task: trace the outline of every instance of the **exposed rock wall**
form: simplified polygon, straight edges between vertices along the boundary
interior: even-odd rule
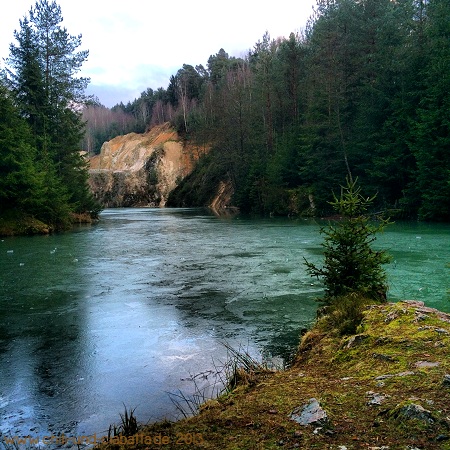
[[[182,142],[174,129],[168,123],[152,128],[149,132],[142,134],[133,133],[123,136],[119,136],[103,144],[100,154],[90,158],[89,182],[94,195],[103,207],[156,206],[164,206],[169,194],[185,176],[190,173],[199,154],[199,149],[186,145]]]
[[[221,216],[228,215],[232,215],[238,212],[237,208],[231,206],[231,200],[234,193],[234,189],[233,185],[230,180],[225,182],[220,180],[217,190],[216,194],[212,200],[209,206],[214,213]]]

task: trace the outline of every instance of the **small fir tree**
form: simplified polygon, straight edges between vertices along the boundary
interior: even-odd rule
[[[347,184],[341,188],[340,198],[333,194],[335,200],[330,203],[334,209],[342,218],[335,223],[321,229],[320,233],[325,235],[324,241],[321,245],[324,249],[324,262],[323,267],[318,267],[312,263],[305,260],[308,272],[312,276],[323,280],[325,287],[325,296],[320,300],[326,307],[334,304],[340,298],[354,294],[378,302],[386,302],[387,284],[387,278],[386,273],[382,266],[390,261],[390,256],[384,251],[377,251],[372,249],[371,245],[376,239],[375,234],[383,230],[389,221],[378,217],[374,220],[366,214],[375,197],[364,198],[361,194],[361,188],[357,186],[357,182],[347,178]]]

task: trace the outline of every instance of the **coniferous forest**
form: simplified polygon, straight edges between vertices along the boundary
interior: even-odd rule
[[[340,184],[350,172],[359,179],[369,193],[378,193],[379,208],[400,209],[405,216],[433,220],[449,220],[450,213],[450,3],[444,0],[414,1],[367,0],[361,2],[345,1],[321,1],[303,36],[290,35],[287,40],[273,41],[266,34],[243,61],[232,60],[221,53],[210,59],[209,77],[204,96],[183,125],[209,140],[208,129],[214,129],[214,146],[208,162],[192,178],[193,187],[201,183],[205,177],[228,177],[234,184],[236,205],[247,211],[283,213],[293,208],[302,211],[313,205],[319,214],[326,213],[331,190]],[[190,195],[190,185],[180,188],[180,202]],[[182,70],[178,75],[182,86],[184,74]],[[308,201],[309,194],[313,195],[315,206]]]
[[[21,223],[22,229],[16,230],[3,229],[3,234],[30,233],[47,230],[68,228],[75,220],[90,220],[98,214],[100,208],[93,199],[87,184],[88,175],[87,164],[80,151],[80,142],[85,132],[80,108],[85,100],[84,92],[89,80],[75,77],[87,57],[87,51],[76,52],[81,43],[81,36],[71,36],[61,24],[62,20],[61,9],[55,2],[40,0],[20,22],[20,29],[14,32],[15,43],[10,44],[10,53],[6,61],[7,69],[0,75],[0,218],[9,223]]]
[[[208,204],[220,181],[230,183],[233,189],[232,203],[245,213],[281,215],[292,214],[328,215],[332,190],[344,183],[346,177],[357,178],[369,196],[376,194],[376,210],[389,212],[392,217],[437,221],[450,221],[450,3],[446,0],[318,0],[314,13],[301,33],[291,33],[289,37],[273,39],[268,32],[242,57],[229,56],[223,48],[209,57],[207,66],[185,64],[171,77],[167,88],[148,89],[132,102],[119,104],[110,109],[90,100],[80,98],[86,80],[73,78],[86,55],[76,52],[78,39],[61,32],[55,34],[69,64],[51,65],[53,73],[49,72],[47,64],[51,50],[41,43],[45,25],[39,22],[39,12],[22,22],[9,58],[12,71],[4,77],[1,93],[2,127],[15,133],[2,132],[3,150],[1,171],[10,175],[1,178],[0,193],[3,207],[17,203],[23,208],[49,215],[63,213],[67,209],[96,211],[84,182],[87,176],[76,151],[80,146],[92,154],[98,152],[103,142],[119,134],[145,131],[154,125],[170,121],[184,138],[210,150],[199,161],[194,172],[181,183],[168,200],[171,206],[200,206]],[[81,114],[74,106],[84,104]],[[71,83],[61,82],[66,75]]]
[[[193,174],[171,195],[170,205],[197,206],[207,204],[219,181],[231,182],[234,190],[233,204],[245,212],[260,214],[284,214],[301,213],[321,215],[330,213],[331,191],[341,184],[349,174],[358,178],[368,195],[377,194],[377,209],[390,211],[391,216],[435,221],[450,220],[450,5],[447,0],[319,0],[304,32],[273,40],[267,32],[243,58],[230,57],[223,49],[208,58],[207,67],[184,64],[171,79],[167,89],[148,90],[132,103],[116,105],[111,112],[128,114],[135,121],[114,120],[113,126],[143,131],[151,125],[170,120],[185,137],[211,149],[201,160]]]

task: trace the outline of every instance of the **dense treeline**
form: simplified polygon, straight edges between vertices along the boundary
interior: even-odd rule
[[[14,33],[16,43],[10,45],[10,54],[6,61],[7,67],[0,78],[0,211],[4,232],[8,232],[4,227],[4,220],[13,214],[13,223],[23,217],[32,217],[47,225],[46,229],[59,229],[68,227],[74,219],[74,214],[95,216],[100,208],[94,201],[87,184],[88,173],[85,159],[81,156],[79,144],[83,134],[83,122],[78,107],[84,100],[84,90],[89,80],[75,77],[87,55],[87,51],[77,52],[81,36],[70,36],[66,29],[60,26],[62,19],[60,7],[53,1],[39,0],[26,16],[20,22],[20,29]]]
[[[210,157],[175,193],[171,201],[178,205],[191,198],[192,203],[203,203],[208,199],[196,197],[191,191],[200,177],[203,181],[220,177],[231,181],[235,189],[235,204],[246,211],[281,214],[298,211],[326,214],[331,188],[343,183],[347,175],[358,176],[366,191],[378,194],[378,208],[399,209],[405,216],[431,220],[450,220],[450,2],[443,0],[418,1],[363,0],[320,1],[304,35],[290,35],[289,39],[273,41],[266,34],[241,62],[231,59],[223,53],[216,55],[196,105],[182,123],[186,131],[198,139],[210,140],[214,145]]]
[[[274,40],[266,33],[243,58],[230,57],[223,49],[209,58],[206,67],[185,64],[171,78],[167,89],[146,89],[137,100],[109,109],[83,96],[88,80],[75,77],[88,54],[78,50],[82,36],[71,36],[63,27],[60,7],[53,1],[38,0],[15,33],[16,44],[11,44],[7,66],[0,79],[0,135],[1,143],[0,214],[13,210],[28,214],[58,228],[70,224],[72,213],[88,213],[94,216],[99,211],[87,187],[87,166],[79,151],[81,141],[90,154],[98,152],[103,142],[119,134],[144,131],[154,125],[171,121],[185,137],[211,149],[168,200],[172,205],[207,205],[220,180],[231,183],[234,190],[233,203],[243,211],[266,214],[327,214],[331,190],[348,176],[358,177],[368,193],[377,193],[377,209],[390,209],[406,217],[417,217],[424,220],[450,220],[450,3],[445,0],[319,0],[304,33]]]
[[[222,49],[208,60],[207,67],[184,65],[171,79],[167,90],[147,91],[132,103],[115,107],[134,117],[136,131],[170,119],[188,138],[212,145],[210,153],[172,195],[170,201],[174,205],[201,205],[207,203],[219,180],[232,182],[234,189],[234,204],[247,212],[270,214],[304,213],[327,214],[331,189],[344,182],[346,175],[357,176],[368,193],[378,193],[376,208],[393,210],[406,217],[418,217],[424,220],[450,220],[450,3],[446,0],[319,0],[304,33],[273,41],[267,33],[244,58],[232,58]]]

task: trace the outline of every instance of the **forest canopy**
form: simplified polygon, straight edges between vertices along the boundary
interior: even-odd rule
[[[424,220],[450,220],[450,20],[450,3],[446,0],[319,0],[304,32],[273,40],[267,32],[243,58],[230,57],[224,49],[209,57],[207,67],[185,64],[171,78],[167,89],[147,90],[133,102],[117,105],[108,112],[117,115],[101,129],[104,134],[91,151],[98,151],[104,137],[113,137],[115,132],[144,131],[155,124],[170,120],[185,137],[211,148],[192,175],[183,182],[170,198],[171,205],[199,206],[207,204],[220,179],[232,183],[234,190],[233,203],[243,211],[261,214],[328,214],[331,189],[341,184],[350,173],[360,181],[370,195],[377,193],[377,208],[390,210],[393,215]],[[94,142],[95,131],[89,121],[87,136]]]
[[[273,40],[267,31],[242,58],[231,57],[223,48],[209,57],[206,66],[185,64],[171,77],[167,88],[147,89],[133,102],[119,104],[110,109],[83,94],[89,80],[76,75],[89,54],[78,50],[82,36],[72,36],[62,25],[61,9],[55,1],[39,0],[21,21],[0,79],[0,136],[2,148],[0,158],[0,213],[16,208],[57,228],[69,225],[74,213],[94,216],[100,211],[89,190],[86,160],[80,155],[80,148],[91,154],[98,153],[103,142],[121,134],[145,131],[157,124],[171,122],[185,139],[210,149],[199,161],[193,173],[183,181],[171,195],[168,204],[174,206],[202,206],[209,203],[221,181],[232,185],[232,203],[246,213],[280,215],[295,214],[326,215],[331,213],[331,192],[349,176],[359,179],[368,195],[376,195],[375,209],[389,211],[391,216],[436,221],[450,221],[450,3],[446,0],[319,0],[304,31]]]

